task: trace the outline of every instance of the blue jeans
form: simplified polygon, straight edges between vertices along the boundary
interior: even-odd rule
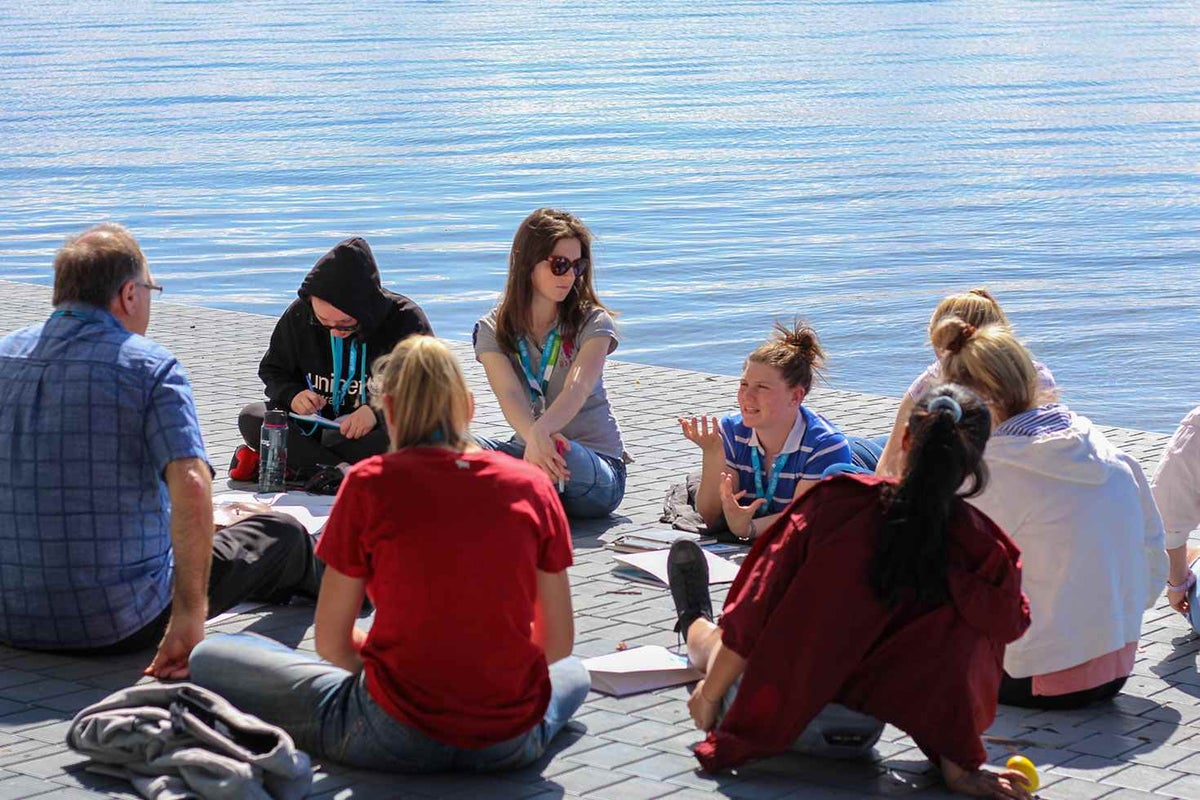
[[[570,477],[558,493],[569,518],[603,518],[611,514],[623,500],[626,482],[626,466],[621,459],[599,454],[572,440],[571,446],[563,455]],[[483,448],[502,452],[519,459],[524,458],[525,444],[514,439],[503,441],[475,435],[476,442]]]
[[[855,759],[869,754],[882,735],[884,723],[869,715],[849,709],[837,703],[828,703],[812,720],[793,743],[790,750],[801,754],[836,759]],[[742,678],[738,677],[722,698],[718,714],[718,720],[724,717],[736,698]]]
[[[475,750],[446,745],[395,719],[374,701],[368,693],[363,675],[351,673],[318,658],[256,634],[240,633],[211,636],[195,648],[190,659],[191,681],[224,697],[240,709],[286,729],[299,747],[315,758],[328,759],[357,768],[407,773],[456,771],[477,772],[517,769],[536,760],[583,702],[590,688],[589,674],[579,659],[570,656],[549,666],[552,695],[543,719],[524,734],[504,742]]]
[[[874,474],[888,437],[884,436],[873,439],[849,435],[847,439],[851,450],[852,464],[832,464],[823,472],[822,477],[828,477],[842,473],[863,474]]]

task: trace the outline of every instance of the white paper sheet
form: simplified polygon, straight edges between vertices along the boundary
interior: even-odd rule
[[[320,534],[330,515],[335,497],[328,495],[319,495],[296,491],[280,493],[253,493],[245,491],[232,490],[213,495],[214,507],[226,503],[241,501],[254,501],[266,504],[274,510],[294,517],[312,535]]]
[[[638,569],[664,585],[669,585],[667,570],[667,558],[670,550],[664,549],[638,553],[614,553],[614,560],[622,564]],[[709,585],[729,583],[734,580],[739,570],[738,565],[704,550],[709,570]]]
[[[696,681],[704,676],[691,666],[686,656],[673,653],[660,646],[644,646],[583,660],[591,676],[592,688],[600,692],[617,696],[639,693]]]

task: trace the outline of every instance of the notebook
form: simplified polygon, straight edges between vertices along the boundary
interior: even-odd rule
[[[609,695],[624,696],[697,681],[703,677],[702,673],[691,666],[686,656],[674,653],[661,646],[643,646],[587,659],[582,662],[590,673],[592,689]]]
[[[668,585],[667,562],[669,550],[661,549],[641,553],[615,554],[614,559],[619,563],[613,570],[613,574],[635,581],[653,584]],[[735,579],[740,566],[705,550],[705,557],[708,563],[709,573],[709,585],[730,583]]]
[[[289,412],[289,416],[299,422],[309,424],[315,424],[319,426],[334,429],[340,429],[341,421],[345,419],[346,414],[332,420],[316,415],[303,415]]]

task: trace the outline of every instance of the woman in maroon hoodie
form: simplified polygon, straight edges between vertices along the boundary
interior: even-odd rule
[[[1029,798],[1019,773],[981,770],[986,754],[980,736],[994,720],[1005,644],[1018,638],[1029,625],[1028,605],[1020,589],[1019,551],[998,527],[962,499],[981,490],[987,478],[981,458],[991,428],[987,405],[968,391],[953,384],[937,387],[917,402],[903,435],[905,471],[901,482],[869,475],[845,475],[822,481],[788,509],[757,541],[730,590],[719,627],[713,623],[704,556],[694,543],[676,543],[670,555],[671,588],[692,662],[706,673],[687,704],[697,727],[709,733],[695,752],[705,770],[718,771],[822,738],[834,745],[848,738],[836,729],[839,714],[868,751],[884,722],[905,730],[942,773],[949,789],[976,797]]]

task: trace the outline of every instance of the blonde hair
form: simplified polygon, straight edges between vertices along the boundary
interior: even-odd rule
[[[431,336],[418,335],[409,337],[397,344],[392,351],[376,360],[372,371],[378,383],[370,401],[375,409],[382,410],[391,405],[391,450],[426,444],[438,444],[460,449],[466,445],[471,411],[470,392],[458,361],[446,344]]]
[[[995,297],[985,288],[972,288],[966,292],[947,296],[940,301],[930,318],[929,329],[929,338],[933,340],[935,330],[942,321],[951,317],[956,317],[970,325],[979,328],[995,323],[1009,329],[1010,323]]]
[[[763,364],[778,369],[789,389],[800,386],[808,393],[814,374],[820,374],[826,359],[814,329],[803,320],[794,320],[790,327],[775,321],[771,338],[748,356],[747,361]]]
[[[945,354],[941,361],[943,380],[960,384],[985,397],[997,413],[997,423],[1033,408],[1038,402],[1038,375],[1029,351],[1005,325],[995,323],[977,327],[958,317],[950,317],[939,322],[931,337],[934,347]]]

